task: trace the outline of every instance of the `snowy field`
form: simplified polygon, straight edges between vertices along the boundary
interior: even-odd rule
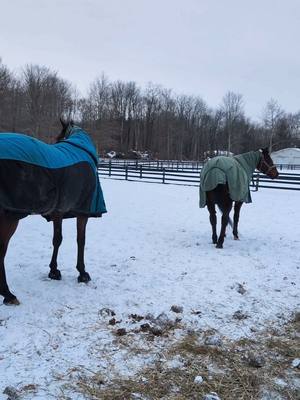
[[[108,210],[102,219],[90,219],[87,227],[86,268],[93,280],[87,285],[77,283],[75,220],[65,221],[63,227],[64,240],[59,256],[59,267],[62,273],[62,281],[51,281],[47,277],[52,245],[52,226],[37,215],[22,220],[11,242],[6,260],[6,269],[10,288],[22,303],[17,307],[0,306],[0,400],[8,398],[1,393],[8,386],[19,388],[36,384],[36,395],[27,397],[36,399],[59,398],[65,377],[77,368],[93,371],[102,371],[107,376],[132,373],[152,360],[151,352],[143,356],[129,357],[124,347],[119,347],[113,331],[122,327],[131,332],[138,324],[132,315],[144,316],[149,315],[154,319],[161,314],[172,321],[180,314],[181,326],[175,333],[179,337],[189,329],[215,329],[222,335],[232,339],[251,336],[252,332],[283,323],[300,305],[300,255],[299,192],[262,189],[252,194],[253,203],[242,207],[240,222],[240,241],[234,241],[229,231],[222,250],[215,249],[211,242],[211,232],[207,210],[198,208],[198,188],[192,187],[118,181],[101,179]],[[241,320],[232,317],[238,310],[248,317]],[[175,305],[184,309],[178,315],[169,309]],[[107,323],[113,313],[118,327]]]

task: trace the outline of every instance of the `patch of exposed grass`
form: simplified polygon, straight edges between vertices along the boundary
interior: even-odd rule
[[[163,357],[149,367],[142,370],[137,374],[131,377],[122,379],[114,379],[108,383],[99,375],[88,376],[84,373],[77,377],[77,381],[72,383],[72,389],[84,395],[87,399],[116,400],[136,399],[145,400],[154,400],[158,399],[167,400],[201,400],[204,395],[210,392],[216,392],[222,400],[258,400],[264,399],[300,400],[300,370],[291,366],[292,359],[300,357],[300,321],[292,321],[279,331],[269,330],[259,334],[251,339],[242,339],[235,342],[224,339],[220,346],[205,345],[205,339],[211,332],[194,333],[188,334],[181,340],[164,350]],[[265,360],[260,368],[253,366],[249,363],[249,354],[255,354]],[[204,383],[199,384],[195,383],[195,377],[201,375]],[[263,397],[263,393],[271,393],[270,397]],[[134,348],[134,356],[139,348]],[[141,354],[145,351],[141,348]]]

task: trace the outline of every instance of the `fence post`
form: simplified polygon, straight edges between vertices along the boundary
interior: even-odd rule
[[[111,160],[109,160],[109,176],[111,176]]]
[[[165,168],[163,168],[163,173],[162,182],[164,185],[165,181]]]
[[[128,180],[128,166],[126,163],[125,170],[125,180]]]
[[[140,166],[140,179],[142,179],[142,172],[143,168],[142,167],[142,163]]]
[[[257,175],[255,187],[255,190],[258,191],[259,185],[259,172]]]

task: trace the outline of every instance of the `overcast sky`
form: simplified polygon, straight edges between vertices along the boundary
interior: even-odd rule
[[[9,69],[18,72],[27,63],[47,66],[58,72],[59,76],[70,81],[85,95],[92,81],[103,72],[112,80],[135,81],[144,88],[148,82],[159,84],[179,94],[199,95],[212,107],[217,107],[228,90],[243,94],[246,114],[258,120],[267,101],[274,97],[286,111],[295,112],[300,110],[300,0],[0,0],[1,19],[0,28],[0,56]]]

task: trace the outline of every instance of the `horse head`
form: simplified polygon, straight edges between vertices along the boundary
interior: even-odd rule
[[[74,124],[73,120],[66,121],[62,118],[60,118],[60,121],[62,125],[62,129],[60,133],[56,138],[56,143],[57,143],[62,140],[66,139],[70,136],[73,126],[74,128]]]
[[[273,179],[277,178],[279,174],[275,165],[269,153],[269,152],[268,148],[264,148],[259,150],[261,154],[261,156],[258,164],[257,167],[258,170],[266,175],[272,179]]]

